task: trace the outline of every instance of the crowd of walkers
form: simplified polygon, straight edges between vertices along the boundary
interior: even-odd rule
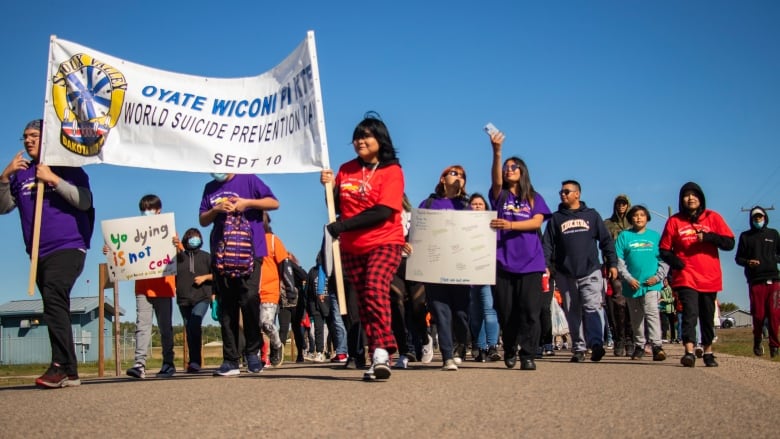
[[[220,325],[223,343],[222,362],[213,376],[238,376],[244,364],[247,373],[258,374],[267,366],[280,367],[290,331],[296,344],[295,361],[334,362],[359,370],[365,381],[384,380],[415,362],[430,363],[438,347],[443,371],[456,371],[468,358],[478,362],[503,361],[506,367],[532,371],[541,357],[569,349],[571,362],[600,361],[611,347],[614,355],[665,362],[664,341],[684,344],[683,367],[693,367],[699,357],[707,367],[719,366],[713,351],[717,291],[723,289],[719,253],[735,248],[735,235],[717,212],[707,208],[703,189],[691,181],[680,187],[678,211],[667,220],[660,234],[648,228],[651,210],[622,194],[615,197],[612,214],[605,220],[581,199],[583,187],[575,179],[562,180],[557,209],[553,210],[533,185],[529,168],[520,157],[503,154],[504,133],[490,131],[491,184],[485,195],[467,192],[467,170],[457,163],[443,169],[429,196],[417,204],[418,209],[466,211],[494,210],[489,226],[496,231],[496,279],[494,285],[463,285],[407,280],[407,259],[415,250],[408,240],[413,204],[405,194],[404,175],[387,127],[378,115],[370,112],[353,130],[352,141],[356,157],[334,170],[322,170],[319,181],[334,195],[336,219],[327,225],[315,266],[306,271],[272,231],[270,213],[281,205],[272,191],[257,175],[217,174],[205,185],[199,211],[200,227],[210,227],[210,254],[201,249],[205,240],[195,227],[172,239],[178,250],[176,276],[136,281],[137,325],[135,363],[126,373],[137,380],[145,378],[148,339],[154,312],[162,335],[163,365],[156,377],[175,375],[171,314],[174,295],[185,324],[189,350],[187,373],[199,373],[202,367],[200,326],[209,308]],[[70,290],[81,271],[92,234],[94,214],[88,176],[79,168],[51,167],[38,163],[41,121],[26,125],[23,140],[30,161],[18,153],[0,176],[0,213],[19,208],[26,249],[31,253],[32,221],[38,189],[44,191],[42,216],[52,225],[42,230],[37,278],[52,347],[52,365],[35,383],[44,389],[80,385],[69,320]],[[740,235],[735,261],[745,269],[754,321],[754,354],[763,356],[762,329],[768,320],[770,356],[778,355],[780,238],[769,226],[766,208],[752,208],[749,229]],[[346,304],[339,304],[331,242],[339,242]],[[149,193],[138,204],[143,215],[160,214],[163,201]]]

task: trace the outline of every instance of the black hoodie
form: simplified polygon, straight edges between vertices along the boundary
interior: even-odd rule
[[[769,280],[780,280],[777,266],[780,261],[780,237],[777,230],[768,227],[769,218],[765,209],[755,206],[749,214],[749,230],[740,233],[735,260],[738,265],[743,266],[745,275],[749,283],[757,283]],[[764,225],[760,228],[756,228],[752,223],[752,213],[758,208],[764,215]],[[748,260],[759,260],[759,265],[750,267]]]
[[[557,212],[554,212],[546,227],[543,239],[543,247],[548,267],[554,267],[555,271],[573,277],[580,278],[588,275],[601,268],[599,257],[599,248],[608,267],[617,267],[617,259],[614,242],[601,217],[596,210],[588,207],[581,200],[579,209],[572,210],[561,203]]]

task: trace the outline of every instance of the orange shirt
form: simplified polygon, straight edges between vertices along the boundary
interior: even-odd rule
[[[135,295],[145,295],[150,298],[161,297],[175,297],[175,276],[167,276],[156,278],[135,280]]]
[[[284,245],[280,239],[271,233],[266,233],[267,256],[262,258],[260,291],[259,292],[261,303],[278,303],[280,298],[280,281],[279,277],[278,264],[288,257],[288,253]]]

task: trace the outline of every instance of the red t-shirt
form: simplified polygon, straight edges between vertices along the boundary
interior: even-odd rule
[[[722,290],[722,275],[719,257],[718,248],[713,244],[705,242],[699,242],[697,236],[698,232],[712,233],[733,238],[733,233],[719,214],[710,210],[704,210],[695,224],[679,214],[675,214],[667,221],[660,240],[659,249],[664,250],[670,250],[684,262],[685,266],[682,270],[673,270],[672,280],[671,284],[672,288],[688,287],[700,292],[714,293]]]
[[[404,189],[404,176],[401,168],[397,163],[375,168],[370,167],[364,168],[358,160],[354,159],[342,165],[336,176],[335,183],[338,190],[339,202],[342,219],[348,219],[369,208],[379,205],[383,205],[392,209],[393,213],[390,217],[381,223],[370,228],[347,231],[340,234],[339,239],[342,247],[345,252],[356,254],[364,254],[379,245],[394,244],[403,245],[405,241],[401,224],[401,214]]]

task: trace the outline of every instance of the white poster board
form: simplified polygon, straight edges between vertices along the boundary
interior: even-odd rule
[[[413,209],[411,218],[410,243],[414,250],[407,260],[406,278],[410,280],[433,283],[472,285],[495,285],[496,263],[496,233],[489,225],[491,219],[496,218],[496,211],[469,211]]]
[[[142,216],[101,221],[102,234],[109,251],[106,255],[109,275],[111,281],[122,281],[155,278],[176,274],[176,249],[172,241],[175,234],[174,213],[166,213],[157,215]]]

